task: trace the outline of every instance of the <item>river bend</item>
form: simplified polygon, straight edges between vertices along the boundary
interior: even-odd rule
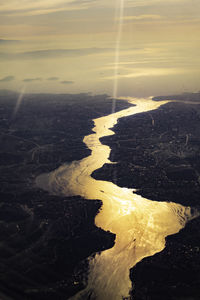
[[[122,188],[110,182],[96,180],[90,176],[96,170],[100,168],[106,163],[112,163],[109,159],[111,148],[101,144],[100,138],[115,134],[111,129],[117,122],[120,118],[157,109],[162,105],[167,103],[167,101],[158,102],[154,101],[150,98],[146,99],[141,99],[127,98],[129,102],[136,105],[127,109],[99,118],[93,120],[94,124],[93,133],[85,137],[83,141],[91,151],[91,155],[79,161],[74,161],[68,164],[64,164],[54,171],[50,173],[41,175],[36,178],[36,185],[52,194],[59,195],[73,196],[78,195],[90,200],[97,199],[102,200],[103,205],[99,213],[95,219],[95,224],[105,230],[111,231],[116,234],[116,238],[114,247],[99,254],[96,254],[95,258],[90,259],[90,270],[88,280],[88,285],[86,289],[72,298],[86,300],[90,294],[90,299],[101,300],[120,300],[124,297],[129,297],[129,292],[131,288],[131,282],[129,278],[129,269],[145,257],[151,256],[165,248],[165,237],[178,232],[184,227],[187,221],[195,217],[191,212],[191,209],[175,203],[151,201],[140,196],[134,193],[134,189]]]

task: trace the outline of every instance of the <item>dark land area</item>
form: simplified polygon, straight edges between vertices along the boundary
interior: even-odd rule
[[[183,93],[179,95],[175,94],[175,95],[162,96],[158,96],[153,98],[154,101],[171,100],[181,101],[181,102],[185,101],[192,102],[198,102],[196,103],[200,102],[200,92],[196,93],[192,93],[187,92]]]
[[[171,102],[154,111],[139,114],[121,119],[114,128],[115,135],[102,138],[102,143],[110,146],[112,150],[110,159],[118,164],[105,164],[103,168],[93,172],[93,178],[114,181],[118,186],[136,188],[138,193],[149,199],[159,201],[170,201],[200,209],[200,195],[200,93],[188,93],[186,94],[163,97],[155,97],[154,100],[178,100],[178,102]],[[189,222],[181,232],[175,235],[167,237],[165,250],[151,257],[141,260],[129,273],[133,283],[133,290],[132,295],[134,300],[174,300],[178,299],[185,300],[195,300],[200,299],[200,217]]]
[[[35,177],[44,172],[52,171],[63,163],[81,159],[91,154],[82,141],[84,136],[90,134],[93,126],[92,119],[111,113],[112,101],[107,95],[92,96],[88,94],[71,95],[65,94],[61,95],[43,94],[27,94],[22,96],[19,107],[19,94],[8,91],[0,91],[0,199],[0,299],[29,300],[47,300],[66,299],[84,287],[84,278],[83,274],[87,273],[87,257],[95,253],[114,246],[115,235],[97,228],[94,224],[94,218],[101,206],[100,200],[88,201],[80,197],[61,197],[53,196],[35,187]],[[117,101],[117,111],[131,106],[123,101]]]
[[[117,162],[117,164],[105,164],[103,168],[94,172],[92,177],[96,178],[113,181],[115,180],[117,185],[122,187],[137,188],[137,193],[149,199],[157,201],[170,201],[182,204],[186,206],[199,206],[200,180],[200,104],[192,105],[172,102],[165,105],[154,111],[139,114],[120,119],[118,123],[114,128],[115,135],[103,138],[101,142],[108,145],[112,148],[111,157],[111,161]],[[114,172],[117,176],[113,176]]]
[[[0,157],[0,299],[25,300],[59,300],[66,299],[84,287],[87,270],[87,257],[114,245],[115,235],[97,228],[94,224],[94,218],[101,206],[100,200],[89,201],[80,197],[64,197],[52,196],[36,187],[34,183],[37,176],[44,172],[52,171],[63,163],[81,159],[91,154],[82,142],[84,136],[91,133],[93,125],[92,119],[111,113],[112,101],[106,95],[92,96],[88,94],[70,95],[23,95],[19,109],[14,114],[19,94],[1,90],[0,95],[0,138],[1,142]],[[112,147],[111,160],[116,161],[116,165],[106,165],[92,175],[96,178],[115,182],[120,186],[138,188],[138,193],[149,199],[159,201],[172,201],[186,206],[199,207],[200,176],[200,94],[187,94],[163,97],[155,97],[156,101],[167,99],[179,101],[166,104],[157,110],[120,119],[114,129],[116,135],[104,138],[102,142]],[[167,238],[166,247],[163,251],[138,263],[130,272],[133,285],[133,300],[177,300],[196,300],[200,298],[200,217],[189,223],[180,233]],[[127,108],[130,104],[117,100],[117,110]]]

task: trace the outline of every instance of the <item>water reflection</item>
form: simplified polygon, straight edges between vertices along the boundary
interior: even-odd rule
[[[134,193],[134,189],[121,188],[110,182],[96,180],[91,177],[93,171],[100,168],[106,163],[112,163],[109,161],[110,149],[108,146],[102,145],[99,139],[104,136],[112,135],[113,133],[111,129],[116,123],[119,118],[155,109],[168,102],[156,102],[149,99],[138,99],[128,98],[129,102],[137,105],[104,117],[99,118],[94,120],[95,126],[93,130],[94,133],[84,138],[84,142],[92,152],[90,156],[80,161],[76,161],[62,166],[53,172],[39,176],[36,181],[38,186],[56,195],[80,195],[87,199],[100,199],[103,203],[102,209],[95,219],[95,224],[105,230],[108,230],[116,234],[115,246],[113,248],[96,255],[95,258],[90,260],[90,270],[87,288],[74,297],[74,299],[86,299],[90,294],[90,299],[105,300],[115,300],[122,299],[122,296],[128,297],[131,287],[131,283],[129,277],[129,269],[144,257],[150,256],[162,250],[165,246],[165,237],[178,232],[185,226],[186,222],[195,216],[191,213],[191,209],[174,203],[158,202],[148,200]]]

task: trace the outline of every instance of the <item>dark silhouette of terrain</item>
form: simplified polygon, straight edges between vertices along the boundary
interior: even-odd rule
[[[165,105],[157,110],[120,119],[118,124],[114,127],[115,135],[103,138],[101,140],[104,144],[108,144],[112,149],[111,156],[111,160],[117,162],[117,164],[105,164],[103,168],[94,172],[93,175],[95,178],[114,181],[114,172],[117,172],[116,183],[120,186],[124,186],[137,189],[137,193],[149,199],[159,201],[170,201],[182,204],[186,206],[199,206],[200,180],[200,104],[194,104],[176,103],[172,102]]]
[[[184,102],[182,101],[195,102],[199,103],[200,101],[200,92],[194,93],[186,92],[184,93],[183,93],[179,95],[179,94],[164,96],[157,96],[152,99],[156,101],[169,100],[174,100]]]
[[[21,105],[14,115],[19,94],[8,91],[0,91],[0,139],[1,143],[0,156],[0,240],[0,299],[45,300],[66,299],[85,287],[85,275],[88,270],[87,257],[114,245],[115,235],[109,232],[105,232],[94,225],[94,218],[101,206],[100,200],[91,201],[78,197],[61,197],[49,195],[35,186],[35,178],[42,173],[52,171],[63,163],[81,159],[91,154],[82,141],[84,136],[91,133],[93,125],[92,119],[111,113],[112,100],[105,95],[92,96],[88,94],[70,95],[33,94],[23,95]],[[154,97],[156,101],[166,99],[179,101],[166,104],[157,110],[120,119],[114,130],[117,134],[102,139],[103,143],[110,145],[112,149],[110,159],[118,163],[110,165],[105,164],[103,168],[94,172],[95,178],[116,182],[120,186],[138,188],[137,192],[147,198],[158,201],[171,201],[195,208],[199,208],[200,176],[200,137],[200,94],[186,94],[163,97]],[[163,251],[138,263],[130,272],[133,288],[132,296],[134,300],[181,299],[200,299],[200,230],[200,219],[198,218],[189,223],[180,233],[167,238],[166,247]],[[130,106],[123,101],[117,101],[117,111]]]
[[[91,133],[93,125],[92,119],[111,113],[112,101],[107,95],[92,96],[88,94],[71,95],[33,94],[26,94],[22,96],[21,104],[16,111],[19,94],[5,90],[0,92],[0,127],[1,131],[0,138],[0,224],[0,298],[4,300],[8,296],[15,300],[31,299],[40,300],[66,299],[84,287],[84,282],[88,267],[86,258],[94,253],[114,246],[115,235],[97,228],[94,224],[94,218],[101,206],[101,200],[89,201],[80,197],[62,197],[52,196],[36,187],[35,182],[36,176],[44,172],[52,171],[63,163],[81,159],[91,154],[82,141],[84,136]],[[117,101],[117,111],[131,106],[123,101]]]
[[[168,103],[157,110],[120,119],[118,123],[114,128],[115,135],[108,137],[102,138],[102,142],[112,147],[111,160],[118,164],[105,164],[103,168],[92,173],[94,178],[112,181],[123,187],[137,188],[137,193],[149,199],[159,201],[170,201],[193,207],[199,210],[200,180],[200,93],[188,94],[154,98],[156,101],[168,99],[179,101]],[[132,295],[134,300],[174,300],[178,299],[185,300],[195,300],[200,299],[200,218],[193,220],[178,234],[167,237],[166,248],[161,252],[151,257],[145,258],[132,269],[130,274],[133,285]]]

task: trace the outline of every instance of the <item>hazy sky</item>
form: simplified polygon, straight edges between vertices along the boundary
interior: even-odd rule
[[[25,90],[31,92],[77,93],[81,92],[106,93],[112,95],[115,65],[115,51],[119,18],[118,17],[118,10],[121,0],[1,0],[0,5],[0,89],[4,88],[16,90]],[[124,0],[124,12],[118,74],[118,95],[137,96],[166,94],[200,90],[200,61],[199,57],[200,35],[200,0]]]

